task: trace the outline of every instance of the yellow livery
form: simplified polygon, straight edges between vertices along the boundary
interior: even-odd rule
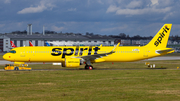
[[[160,56],[174,52],[175,51],[171,48],[166,48],[169,36],[171,30],[172,24],[165,24],[154,37],[147,45],[143,46],[119,46],[120,42],[115,46],[64,46],[44,46],[24,47],[18,47],[13,49],[8,53],[7,53],[2,57],[6,60],[16,62],[61,62],[63,67],[70,67],[68,68],[78,67],[84,63],[86,64],[84,69],[93,69],[92,63],[105,62],[125,62],[136,61],[150,58]]]

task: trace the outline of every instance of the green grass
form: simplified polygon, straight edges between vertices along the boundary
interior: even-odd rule
[[[99,63],[92,65],[98,69],[105,68],[120,68],[123,70],[83,70],[84,66],[81,66],[80,69],[59,71],[53,70],[55,71],[8,71],[0,72],[0,101],[18,101],[31,100],[50,101],[48,100],[56,101],[60,101],[58,100],[64,101],[68,100],[79,101],[120,101],[118,100],[132,101],[136,100],[141,101],[153,101],[157,100],[164,101],[177,101],[180,97],[180,85],[179,87],[180,81],[180,71],[175,68],[180,65],[178,60],[172,61],[148,61],[149,62],[157,65],[157,68],[161,68],[161,66],[168,69],[147,69],[145,68],[149,68],[143,64],[147,61],[132,62],[126,63]],[[50,64],[32,64],[28,65],[34,69],[64,69],[59,66],[53,66]],[[134,70],[135,67],[138,70]]]
[[[59,100],[63,101],[64,100],[83,101],[87,100],[92,101],[107,101],[114,100],[112,101],[126,100],[135,101],[133,100],[144,101],[155,101],[153,100],[170,101],[180,99],[180,85],[179,87],[180,81],[179,70],[117,70],[119,71],[113,70],[99,70],[95,71],[83,70],[71,70],[69,71],[23,71],[13,72],[15,71],[7,72],[1,72],[0,75],[1,79],[0,80],[0,100],[18,101],[31,100],[39,100],[44,101],[55,100],[55,101]]]

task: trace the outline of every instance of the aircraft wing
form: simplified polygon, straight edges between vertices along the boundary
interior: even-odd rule
[[[174,49],[170,48],[166,48],[164,49],[156,50],[156,52],[160,54],[166,52],[166,53],[170,52],[174,52]]]
[[[80,57],[83,58],[85,60],[94,60],[98,58],[100,58],[104,56],[110,55],[111,54],[115,52],[113,51],[112,51],[108,53],[98,54],[91,55],[85,56]]]
[[[111,52],[99,54],[90,55],[79,57],[85,60],[94,60],[98,58],[99,58],[110,55],[111,54],[116,53],[114,52],[118,49],[116,48],[121,44],[119,43],[118,43]]]

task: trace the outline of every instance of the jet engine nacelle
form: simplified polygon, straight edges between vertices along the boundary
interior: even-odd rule
[[[81,59],[77,58],[65,58],[65,60],[66,61],[62,62],[62,67],[72,68],[79,67],[82,63],[81,64]]]

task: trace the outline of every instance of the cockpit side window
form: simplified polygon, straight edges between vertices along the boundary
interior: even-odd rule
[[[10,53],[16,53],[16,51],[15,50],[11,50]]]

